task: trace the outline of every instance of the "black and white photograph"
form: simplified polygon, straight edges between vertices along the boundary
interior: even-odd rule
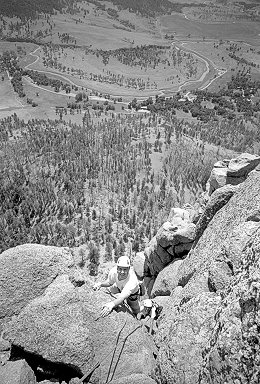
[[[0,0],[0,384],[260,384],[260,0]]]

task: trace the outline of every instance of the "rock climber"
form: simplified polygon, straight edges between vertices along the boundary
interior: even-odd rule
[[[140,311],[137,316],[138,320],[144,319],[146,323],[148,318],[148,322],[150,318],[150,325],[148,326],[149,330],[149,334],[152,334],[154,330],[155,324],[156,326],[155,321],[158,317],[161,312],[162,308],[158,304],[154,302],[150,299],[146,299],[140,307]]]
[[[99,317],[104,317],[108,315],[113,309],[121,304],[126,300],[134,315],[138,314],[140,310],[140,305],[139,300],[140,296],[139,289],[139,282],[137,277],[133,269],[130,265],[130,259],[126,256],[120,256],[116,264],[110,271],[107,279],[103,282],[99,282],[94,285],[93,289],[98,290],[102,287],[109,287],[110,294],[116,295],[114,300],[109,302],[104,305],[101,313]]]

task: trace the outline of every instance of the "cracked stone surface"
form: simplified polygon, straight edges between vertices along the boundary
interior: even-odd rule
[[[68,271],[74,264],[72,256],[70,252],[67,248],[63,248],[33,244],[24,244],[4,251],[0,256],[0,331],[1,329],[1,323],[5,319],[10,318],[14,315],[18,314],[31,300],[41,295],[44,291],[54,280],[58,275]]]
[[[9,323],[5,326],[3,337],[14,345],[29,353],[41,356],[48,362],[56,364],[62,364],[73,367],[78,373],[80,377],[98,361],[105,360],[102,362],[101,379],[99,369],[93,373],[93,383],[98,377],[103,383],[109,369],[115,341],[119,330],[126,321],[118,347],[115,354],[111,369],[111,376],[114,371],[114,379],[135,373],[149,375],[154,368],[153,343],[149,336],[139,328],[123,343],[123,339],[136,327],[140,325],[123,307],[118,312],[114,311],[107,317],[98,319],[101,310],[102,304],[111,300],[110,296],[101,291],[94,292],[90,286],[75,287],[70,281],[68,275],[61,275],[49,286],[44,295],[33,300]],[[116,365],[121,350],[121,356]]]
[[[246,383],[255,384],[259,383],[260,361],[259,341],[260,317],[259,299],[260,295],[260,228],[259,221],[248,221],[260,208],[260,172],[251,172],[245,181],[239,186],[226,204],[217,211],[195,246],[184,260],[178,270],[178,285],[169,297],[161,315],[156,341],[160,351],[158,359],[158,368],[161,372],[161,379],[169,384],[185,382],[185,384],[206,384],[210,382],[215,384],[230,383],[242,384]]]

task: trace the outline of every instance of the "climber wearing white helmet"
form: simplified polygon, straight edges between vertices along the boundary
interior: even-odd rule
[[[109,287],[110,292],[117,295],[115,299],[104,305],[100,316],[103,317],[107,315],[116,307],[122,303],[126,299],[128,304],[135,315],[140,312],[139,295],[139,282],[137,277],[133,269],[130,265],[130,259],[126,256],[121,256],[118,260],[116,265],[110,271],[107,279],[103,282],[99,282],[94,285],[93,289],[96,290],[100,289],[102,287]]]
[[[139,312],[137,317],[139,320],[148,318],[148,322],[150,318],[150,322],[149,329],[149,334],[153,334],[152,333],[154,330],[154,321],[156,320],[160,313],[162,308],[158,304],[154,302],[150,299],[147,299],[143,301],[143,303],[140,308],[140,312]],[[146,319],[145,322],[147,322]]]

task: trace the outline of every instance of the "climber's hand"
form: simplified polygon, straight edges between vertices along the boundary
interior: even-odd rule
[[[114,306],[115,306],[113,302],[110,302],[104,305],[100,315],[100,317],[104,317],[108,315],[109,315],[109,313],[113,310]]]

